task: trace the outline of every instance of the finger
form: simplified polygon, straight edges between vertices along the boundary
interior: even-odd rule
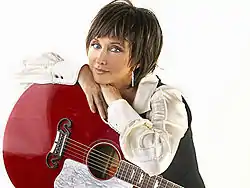
[[[96,94],[94,98],[96,106],[100,115],[103,119],[106,119],[106,116],[105,103],[104,99],[101,97],[103,96],[97,95]]]
[[[94,101],[92,95],[86,95],[87,100],[91,111],[93,112],[91,113],[95,113],[96,111],[96,107],[94,103]]]
[[[99,98],[97,103],[96,101],[96,104],[98,111],[100,115],[103,119],[106,119],[106,113],[104,108],[103,103]]]
[[[100,93],[100,99],[101,97],[103,104],[103,108],[106,116],[107,118],[107,112],[108,106],[106,102],[102,93]]]

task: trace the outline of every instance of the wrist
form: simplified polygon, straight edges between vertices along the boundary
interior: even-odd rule
[[[83,76],[85,76],[83,75],[87,73],[91,70],[90,69],[88,64],[84,64],[81,68],[80,70],[78,79],[79,79]]]
[[[94,79],[91,71],[88,64],[86,64],[82,66],[79,73],[78,78],[78,82],[82,88],[84,87],[85,83],[94,82]]]

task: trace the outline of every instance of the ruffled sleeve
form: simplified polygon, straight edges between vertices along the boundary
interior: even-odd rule
[[[178,90],[169,88],[165,86],[157,88],[150,101],[150,111],[146,113],[146,119],[141,118],[137,112],[123,99],[115,101],[108,107],[108,118],[110,126],[120,134],[120,146],[125,158],[141,168],[143,170],[151,176],[160,174],[167,169],[174,157],[181,139],[184,135],[188,127],[187,113],[182,99],[181,94]]]

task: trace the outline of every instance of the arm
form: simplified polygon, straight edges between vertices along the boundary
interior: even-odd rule
[[[93,77],[93,75],[89,67],[89,65],[85,64],[81,69],[78,78],[78,82],[85,94],[91,111],[94,113],[98,111],[101,117],[105,120],[107,115],[107,105],[103,97],[100,87],[100,85],[96,83]]]
[[[79,64],[73,61],[66,60],[57,54],[52,52],[44,53],[37,57],[31,58],[27,60],[23,61],[23,69],[15,75],[17,82],[25,88],[25,89],[34,83],[41,84],[57,84],[74,85],[77,81],[81,87],[86,95],[87,100],[91,110],[94,113],[98,111],[103,119],[106,119],[106,112],[107,106],[103,98],[101,93],[100,86],[95,82],[91,72],[89,68],[88,64]]]
[[[125,100],[121,99],[112,102],[108,109],[108,118],[112,127],[120,133],[120,145],[125,158],[140,167],[151,176],[160,174],[166,170],[172,161],[178,147],[180,140],[184,135],[188,127],[187,112],[186,114],[185,106],[182,101],[181,94],[177,90],[160,87],[151,98],[151,111],[147,113],[147,119],[143,119],[139,115]],[[118,113],[120,118],[116,118]]]
[[[44,53],[37,57],[30,58],[26,60],[23,61],[23,66],[21,71],[17,73],[16,73],[15,77],[18,82],[19,83],[24,85],[26,84],[28,85],[33,83],[44,84],[60,84],[73,85],[77,82],[78,76],[80,70],[83,65],[78,64],[74,62],[68,61],[70,60],[65,60],[57,54],[52,52],[48,52],[50,53]]]

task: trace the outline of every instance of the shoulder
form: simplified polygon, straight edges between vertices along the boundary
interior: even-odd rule
[[[165,114],[169,114],[166,116],[171,119],[175,119],[175,120],[172,121],[176,121],[176,119],[181,119],[182,121],[186,123],[187,121],[187,114],[186,105],[183,100],[183,96],[182,92],[178,89],[170,86],[168,85],[162,85],[158,87],[157,87],[154,92],[150,100],[151,113],[152,112],[153,113],[157,112],[158,113]]]
[[[156,88],[150,100],[150,110],[147,115],[146,117],[155,122],[160,122],[163,120],[168,126],[168,128],[173,126],[174,125],[179,125],[176,127],[182,127],[185,132],[188,126],[188,116],[185,104],[182,97],[182,92],[176,88],[168,86],[169,85],[163,85]]]
[[[182,98],[183,94],[180,90],[174,87],[167,85],[162,85],[158,87],[157,87],[153,93],[152,98],[151,96],[151,101],[159,100],[160,99],[164,99],[168,101],[172,101],[173,100],[182,102]]]

